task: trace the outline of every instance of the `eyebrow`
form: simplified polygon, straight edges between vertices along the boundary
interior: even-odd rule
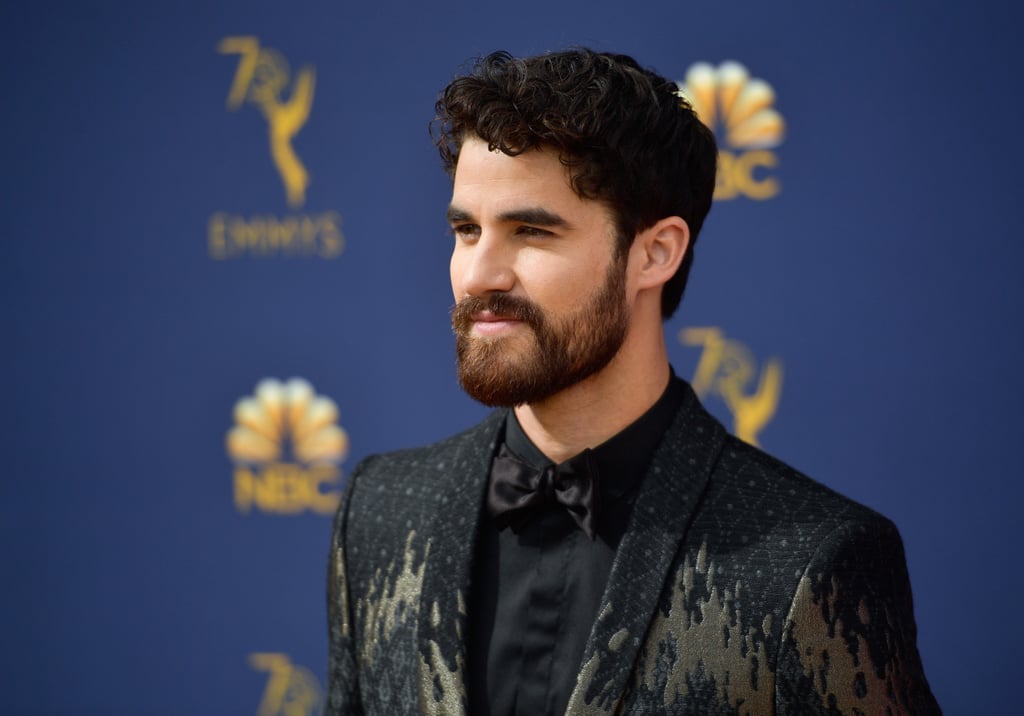
[[[497,219],[501,222],[516,222],[546,227],[572,228],[570,223],[560,215],[540,207],[525,207],[506,211],[498,214]],[[471,213],[452,204],[447,211],[447,218],[450,224],[474,220]]]

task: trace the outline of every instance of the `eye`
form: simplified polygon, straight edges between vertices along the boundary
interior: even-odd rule
[[[517,229],[517,233],[520,235],[530,237],[547,237],[555,235],[551,231],[533,226],[523,226]]]
[[[475,224],[465,223],[467,224],[460,224],[452,225],[451,228],[452,233],[456,239],[465,240],[471,240],[477,238],[480,233],[480,227]]]

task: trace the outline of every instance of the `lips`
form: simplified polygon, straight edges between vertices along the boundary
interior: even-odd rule
[[[463,299],[454,306],[452,312],[452,326],[457,335],[467,336],[471,334],[496,336],[526,324],[536,330],[542,322],[540,311],[526,299],[505,294],[493,294],[486,296],[470,296]]]
[[[522,324],[523,322],[511,316],[496,314],[489,311],[474,312],[471,316],[473,330],[476,334],[486,336],[492,336],[502,334]]]
[[[488,310],[475,312],[469,316],[474,323],[487,323],[510,322],[520,322],[520,319],[513,315],[502,314],[498,314]]]

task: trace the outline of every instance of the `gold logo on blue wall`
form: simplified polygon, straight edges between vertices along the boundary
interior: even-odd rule
[[[290,89],[290,97],[284,101],[283,94],[289,90],[290,76],[289,64],[281,53],[271,48],[261,47],[258,38],[250,36],[224,38],[218,45],[218,51],[224,54],[239,54],[239,63],[227,100],[229,110],[236,110],[247,100],[259,108],[268,124],[270,154],[285,186],[288,205],[301,208],[305,201],[305,193],[309,180],[308,172],[294,150],[292,139],[305,124],[312,108],[315,86],[315,70],[308,66],[301,69]]]
[[[700,118],[716,135],[722,148],[719,154],[719,167],[716,179],[715,199],[732,199],[740,195],[757,200],[770,199],[781,191],[778,179],[770,172],[778,166],[778,157],[771,149],[782,143],[785,130],[784,118],[774,109],[775,95],[773,88],[766,81],[751,77],[746,67],[736,61],[726,61],[716,68],[707,63],[695,63],[687,70],[685,82],[679,84],[679,93],[688,100]]]
[[[234,497],[237,510],[246,514],[254,508],[267,513],[297,514],[307,509],[320,514],[333,514],[338,507],[341,472],[338,466],[347,456],[349,445],[347,433],[338,425],[339,411],[333,400],[316,394],[309,382],[298,377],[284,382],[269,378],[258,382],[253,395],[239,400],[234,407],[235,426],[227,433],[226,441],[228,454],[235,464],[234,481]]]
[[[759,368],[750,349],[738,340],[727,339],[721,329],[714,327],[683,328],[678,337],[684,345],[703,348],[692,382],[695,392],[702,398],[712,395],[722,399],[734,419],[733,432],[739,438],[753,445],[759,445],[758,436],[761,431],[775,415],[781,395],[783,379],[783,367],[778,359],[769,359]]]
[[[297,210],[305,206],[311,179],[306,165],[295,149],[294,140],[308,121],[313,108],[316,83],[315,67],[303,66],[293,78],[288,61],[280,51],[261,45],[259,38],[252,36],[232,36],[221,39],[217,49],[221,54],[238,56],[238,62],[226,99],[227,110],[235,111],[247,104],[254,106],[263,117],[267,130],[269,157],[283,185],[285,200],[290,209]],[[209,257],[220,260],[240,257],[311,256],[330,259],[340,255],[344,247],[340,215],[335,210],[314,214],[302,213],[279,217],[264,211],[247,217],[234,212],[219,211],[213,214],[208,222],[207,238]]]
[[[249,655],[249,664],[255,671],[267,672],[267,680],[257,713],[258,716],[313,716],[319,712],[322,699],[322,691],[316,676],[306,667],[293,664],[288,656],[282,653],[255,653]]]

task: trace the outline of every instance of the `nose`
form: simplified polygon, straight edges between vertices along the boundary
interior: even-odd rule
[[[453,291],[457,299],[469,295],[478,296],[493,292],[510,292],[516,284],[516,276],[513,266],[513,251],[493,235],[481,234],[474,242],[457,243],[453,251],[450,267]]]

